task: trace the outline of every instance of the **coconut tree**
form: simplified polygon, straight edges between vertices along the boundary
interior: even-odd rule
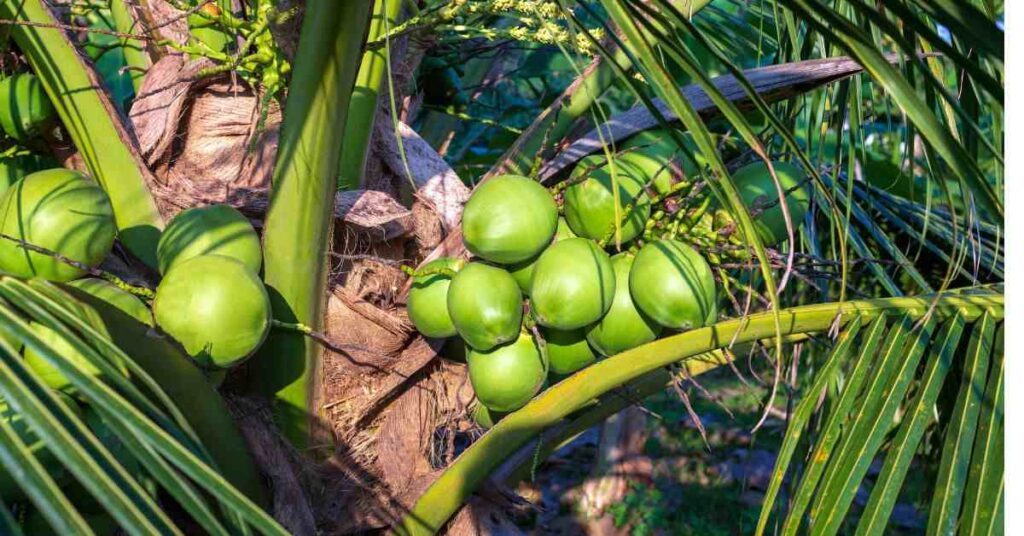
[[[859,0],[506,2],[154,1],[143,3],[3,0],[0,15],[9,22],[14,70],[36,75],[56,115],[31,141],[4,140],[7,159],[26,149],[53,155],[92,178],[108,196],[120,246],[102,266],[69,257],[7,224],[0,201],[0,238],[18,254],[71,267],[94,278],[83,286],[0,274],[0,478],[0,520],[6,533],[32,533],[34,521],[61,533],[107,533],[106,521],[132,534],[353,532],[389,526],[399,534],[440,533],[457,514],[474,517],[473,494],[504,493],[575,436],[672,385],[756,354],[774,365],[770,407],[789,369],[802,372],[756,531],[883,534],[913,463],[934,465],[927,490],[928,532],[999,532],[1002,523],[1003,351],[1003,56],[1001,3],[899,0],[878,5]],[[200,355],[158,310],[155,326],[146,306],[166,271],[161,231],[183,209],[213,203],[231,204],[259,225],[263,260],[244,270],[270,296],[270,333],[251,358],[225,375]],[[488,396],[479,372],[498,342],[520,355],[537,351],[549,361],[521,381],[529,397]],[[510,309],[497,331],[468,328],[479,302],[452,302],[448,324],[413,309],[439,281],[444,291],[473,286],[495,308]],[[488,247],[479,227],[532,203],[549,215],[505,229],[532,249],[528,256]],[[455,458],[452,422],[469,422],[468,383],[482,406],[507,412]],[[576,263],[597,271],[595,291],[574,297],[572,315],[559,313],[562,295],[548,291]],[[249,115],[235,141],[201,142],[227,107]],[[702,270],[692,296],[676,295],[665,284],[679,258]],[[624,343],[614,325],[593,321],[622,306],[649,329]],[[608,211],[584,214],[587,180],[606,185]],[[571,329],[590,334],[584,353],[558,360]],[[443,360],[454,332],[466,339],[468,367]],[[883,462],[863,509],[850,508],[875,459]],[[208,187],[196,169],[215,176],[229,159],[234,180]],[[255,425],[245,410],[253,406],[273,416]],[[562,375],[539,392],[549,367]],[[63,379],[57,390],[39,363]]]

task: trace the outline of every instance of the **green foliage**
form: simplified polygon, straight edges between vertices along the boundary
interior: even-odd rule
[[[286,534],[254,501],[262,502],[262,489],[238,431],[231,422],[223,402],[193,365],[166,341],[146,337],[150,328],[100,299],[73,289],[70,294],[55,285],[38,280],[28,282],[0,275],[0,317],[14,341],[21,343],[66,380],[91,416],[83,420],[79,410],[73,411],[27,366],[8,339],[0,340],[0,396],[25,420],[55,461],[42,465],[36,451],[27,449],[5,420],[0,420],[0,463],[7,472],[18,471],[17,485],[45,522],[59,533],[90,534],[91,515],[78,509],[95,502],[129,533],[175,532],[180,530],[146,489],[150,480],[182,506],[183,512],[211,534],[228,534],[249,527],[271,534]],[[83,497],[73,500],[50,472],[67,470],[82,487]],[[42,338],[30,325],[30,321],[47,328],[51,334]]]

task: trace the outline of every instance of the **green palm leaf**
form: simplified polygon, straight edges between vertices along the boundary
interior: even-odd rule
[[[79,302],[50,283],[35,281],[30,284],[0,275],[0,316],[8,333],[38,353],[52,367],[65,376],[81,398],[87,401],[125,448],[132,461],[182,506],[183,510],[210,534],[249,534],[251,528],[265,534],[287,534],[283,529],[245,494],[262,500],[251,462],[224,405],[197,369],[162,340],[148,340],[147,327],[95,298]],[[182,532],[141,486],[137,475],[126,469],[127,458],[116,459],[83,422],[60,403],[16,354],[16,349],[4,342],[0,352],[0,393],[35,430],[47,448],[130,534],[178,534]],[[16,479],[53,527],[77,526],[82,518],[63,496],[57,484],[45,472]],[[6,469],[13,465],[23,447],[6,440],[0,450],[0,460]],[[49,327],[64,344],[59,351],[37,335],[28,320]],[[132,350],[149,357],[137,360],[117,346],[112,339],[135,341]],[[67,351],[74,351],[102,372],[100,376],[90,374]],[[113,363],[128,362],[132,379],[146,387],[146,393],[138,389]],[[187,397],[202,405],[182,409],[175,403]],[[217,413],[221,416],[194,417],[193,412]],[[246,492],[239,491],[227,478],[250,489]],[[182,390],[169,396],[163,386]],[[94,320],[86,322],[79,315],[84,313]],[[102,331],[93,321],[101,319]]]

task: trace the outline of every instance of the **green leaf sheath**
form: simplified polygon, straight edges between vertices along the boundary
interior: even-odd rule
[[[275,319],[289,323],[301,323],[319,331],[322,326],[334,203],[341,145],[350,98],[370,17],[371,2],[359,1],[314,0],[307,3],[287,101],[273,177],[270,205],[265,223],[264,242],[265,281],[270,295]],[[306,445],[314,416],[312,389],[322,351],[317,343],[301,334],[277,330],[272,332],[261,349],[249,363],[250,380],[255,392],[276,396],[275,417],[283,432],[297,444]]]
[[[163,223],[155,202],[147,187],[148,169],[131,144],[131,139],[93,70],[87,65],[63,30],[53,27],[14,25],[11,32],[15,42],[28,59],[92,176],[106,191],[112,202],[120,239],[131,252],[150,267],[156,268],[156,245]],[[0,17],[51,26],[60,23],[41,0],[1,0]]]
[[[447,520],[488,476],[514,452],[544,430],[613,389],[670,364],[734,344],[776,337],[776,315],[767,312],[727,321],[662,339],[598,362],[546,390],[523,408],[507,416],[468,449],[427,489],[396,529],[399,534],[431,534],[439,530]],[[944,294],[935,301],[933,296],[873,300],[811,305],[779,311],[783,336],[827,330],[834,325],[841,328],[858,316],[867,321],[885,314],[909,312],[919,319],[934,302],[936,315],[944,316],[962,310],[971,321],[987,309],[1002,314],[1003,297],[996,292],[980,291],[976,294]],[[869,334],[885,327],[882,321],[880,329],[874,323],[867,328]],[[874,333],[876,342],[881,333]]]
[[[344,135],[339,146],[341,154],[338,184],[338,190],[350,190],[359,188],[361,184],[378,106],[383,78],[387,72],[386,48],[382,47],[372,50],[367,50],[363,54],[348,107]],[[367,42],[375,41],[383,37],[387,28],[395,27],[402,4],[402,0],[376,0],[368,30]]]

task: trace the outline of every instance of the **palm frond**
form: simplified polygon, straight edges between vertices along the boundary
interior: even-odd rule
[[[186,515],[210,534],[249,533],[253,528],[266,534],[287,534],[255,501],[263,501],[261,483],[226,406],[198,369],[170,343],[148,333],[149,327],[102,301],[81,293],[70,293],[53,284],[0,276],[0,320],[6,328],[0,340],[0,397],[26,422],[43,447],[29,450],[18,432],[0,418],[0,463],[54,530],[63,533],[92,534],[84,516],[66,494],[65,470],[130,534],[178,534],[184,531],[148,491],[144,482],[153,481],[179,504]],[[20,356],[17,350],[24,344],[68,380],[76,401],[58,396]],[[79,403],[96,414],[116,443],[100,438],[96,424],[80,417]],[[41,451],[53,455],[48,461],[40,458]],[[39,336],[41,328],[47,328],[48,337]]]
[[[522,459],[519,449],[530,448],[533,453],[546,452],[577,432],[588,423],[598,422],[615,411],[664,389],[672,379],[665,367],[680,362],[693,376],[728,363],[729,347],[762,340],[774,346],[776,334],[774,313],[768,312],[731,320],[668,337],[606,359],[549,388],[523,408],[505,417],[450,465],[422,496],[400,525],[400,534],[421,534],[435,532],[472,492],[508,459]],[[870,452],[876,452],[890,429],[903,395],[877,397],[868,409],[861,404],[860,392],[887,391],[885,382],[875,375],[880,366],[905,395],[918,376],[915,363],[925,355],[934,360],[935,352],[924,351],[942,339],[931,326],[945,319],[958,318],[966,324],[1001,318],[1003,298],[998,290],[974,288],[934,295],[809,305],[778,311],[784,339],[843,330],[868,323],[858,347],[859,356],[840,396],[839,413],[856,417],[858,437],[868,439]],[[847,496],[845,469],[835,468],[827,472],[829,482],[835,482],[833,495],[841,499]],[[843,417],[835,417],[830,442],[846,442]],[[837,457],[849,471],[864,471],[862,461],[848,456]],[[516,468],[503,469],[503,474],[515,474]],[[544,434],[557,426],[558,434]],[[540,435],[542,448],[534,440]],[[526,455],[525,464],[533,459]]]

